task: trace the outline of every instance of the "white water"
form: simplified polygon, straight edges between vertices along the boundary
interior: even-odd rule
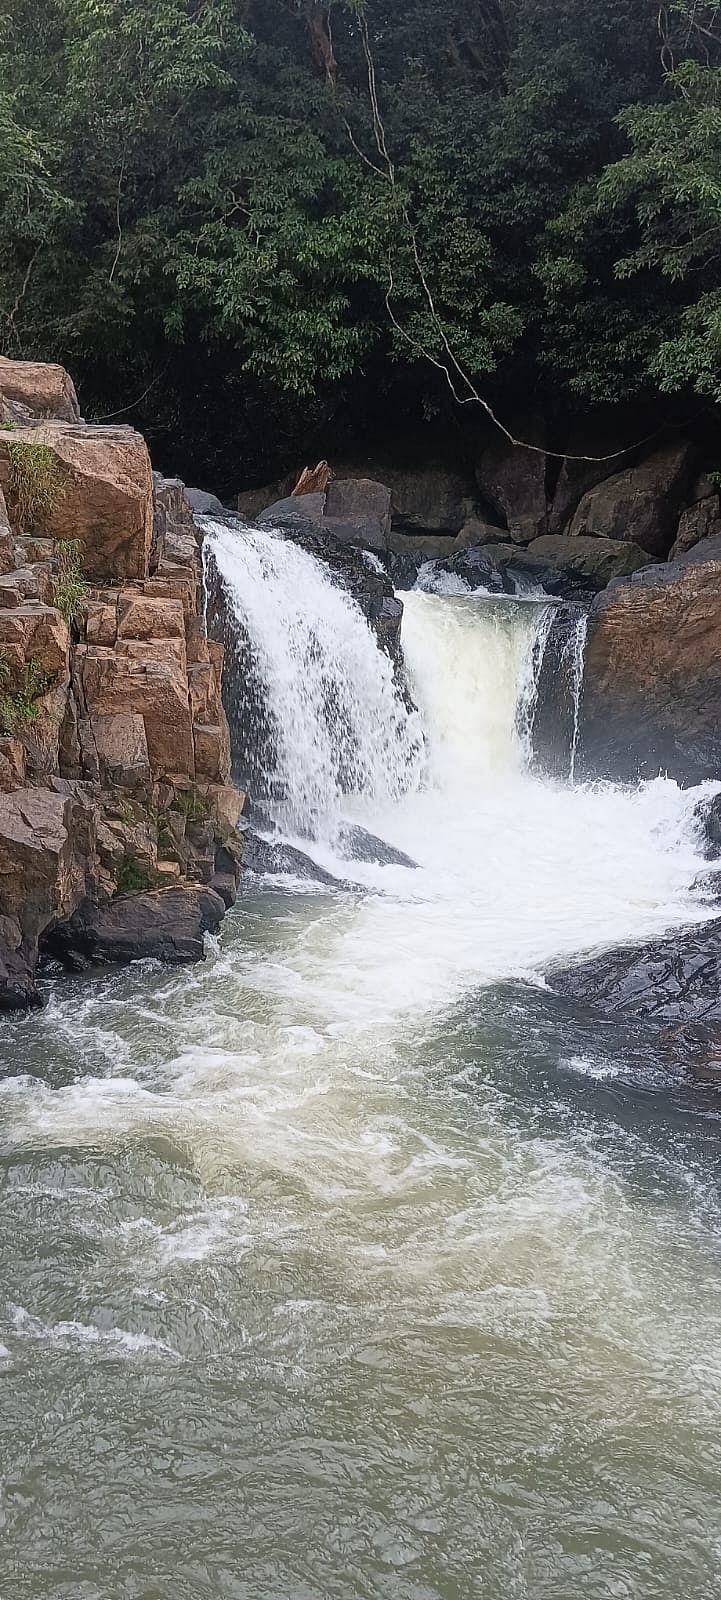
[[[281,796],[278,815],[285,828],[312,836],[333,833],[346,797],[362,796],[372,805],[395,799],[419,781],[424,747],[418,718],[407,710],[396,685],[390,660],[379,649],[353,599],[333,582],[326,566],[288,540],[255,530],[242,531],[208,521],[207,548],[220,571],[229,601],[249,638],[276,744],[276,764],[268,776],[270,788]]]
[[[332,597],[318,563],[253,534],[236,566],[238,599],[282,734],[280,775],[312,804],[318,859],[366,885],[366,894],[310,895],[267,884],[240,899],[203,966],[181,974],[152,968],[51,985],[46,1013],[10,1024],[5,1040],[10,1076],[0,1097],[0,1245],[8,1305],[0,1308],[0,1452],[6,1468],[0,1590],[30,1600],[277,1600],[715,1600],[721,1584],[721,1343],[719,1332],[721,1221],[713,1190],[713,1128],[622,1101],[606,1038],[548,1018],[542,990],[495,991],[495,978],[538,977],[553,956],[663,929],[702,915],[691,885],[700,865],[691,812],[698,798],[662,781],[631,790],[540,783],[526,771],[523,707],[532,699],[533,653],[548,614],[541,604],[415,593],[406,597],[405,648],[428,748],[422,773],[409,720],[357,609]],[[338,811],[357,817],[416,857],[419,871],[338,861],[334,839]],[[344,792],[327,706],[347,708],[359,757],[354,792]],[[288,797],[290,823],[308,831],[301,806]],[[366,692],[373,738],[361,724]]]

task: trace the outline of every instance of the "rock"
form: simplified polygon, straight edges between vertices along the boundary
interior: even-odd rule
[[[86,893],[94,873],[97,815],[88,798],[79,792],[55,792],[48,788],[23,789],[3,796],[0,814],[0,1010],[16,1009],[39,1003],[34,981],[40,936],[49,925],[70,917]]]
[[[672,546],[690,470],[690,448],[684,441],[658,450],[634,467],[627,467],[598,484],[584,495],[573,517],[569,531],[571,537],[604,537],[614,541],[631,541],[650,555],[667,556]]]
[[[70,422],[79,421],[80,413],[74,386],[67,372],[59,365],[28,361],[17,361],[0,357],[0,397],[27,408],[32,417],[53,418]]]
[[[130,790],[145,789],[151,781],[151,771],[144,719],[140,714],[119,713],[114,715],[96,715],[89,721],[88,736],[93,741],[97,759],[97,778],[106,787],[116,786]]]
[[[558,967],[546,975],[552,991],[582,1003],[601,1016],[611,1016],[642,1025],[644,1035],[651,1035],[658,1063],[708,1081],[721,1077],[721,918],[641,947],[620,947],[573,966]]]
[[[701,829],[704,843],[704,855],[707,860],[716,860],[721,858],[721,793],[701,802],[696,808],[695,817]]]
[[[339,847],[341,854],[351,860],[374,863],[380,865],[394,865],[416,870],[419,864],[400,850],[374,835],[359,825],[344,825],[339,832]]]
[[[149,644],[142,644],[138,660],[101,647],[79,646],[75,652],[75,678],[80,706],[93,724],[97,717],[138,716],[143,719],[149,761],[153,777],[194,777],[194,747],[187,675],[182,665],[172,658],[154,659],[161,645],[170,646],[174,641],[159,641],[152,650]]]
[[[454,552],[493,543],[505,542],[503,538],[503,530],[479,517],[474,516],[466,520],[454,541],[453,548]]]
[[[117,615],[117,639],[145,640],[176,639],[185,641],[185,617],[182,601],[175,599],[158,597],[130,590],[122,590],[119,597]]]
[[[196,488],[185,486],[184,495],[195,515],[212,517],[224,514],[225,509],[221,501],[213,494]]]
[[[86,899],[70,919],[47,934],[43,942],[43,958],[59,961],[72,970],[81,970],[89,965],[121,963],[150,958],[173,964],[186,964],[204,959],[204,934],[217,931],[227,909],[220,895],[207,886],[187,885],[121,896],[101,906]]]
[[[333,889],[348,890],[356,887],[337,878],[317,864],[303,852],[283,842],[264,839],[249,828],[241,834],[243,850],[243,871],[257,875],[290,876],[310,881]]]
[[[252,525],[266,509],[280,501],[291,497],[296,481],[296,473],[290,473],[260,488],[243,491],[236,497],[235,505],[240,517]]]
[[[704,539],[721,537],[721,497],[715,492],[707,497],[699,500],[684,511],[679,519],[676,539],[670,554],[670,559],[675,560]]]
[[[307,494],[301,497],[289,496],[270,505],[256,519],[259,526],[271,529],[281,529],[295,537],[322,531],[326,499],[325,494]]]
[[[144,578],[148,573],[153,527],[153,483],[149,456],[144,440],[130,428],[116,429],[49,421],[5,436],[0,430],[0,487],[4,487],[12,520],[13,502],[9,491],[13,448],[16,444],[46,447],[54,459],[55,498],[50,507],[37,512],[38,530],[58,539],[78,540],[82,548],[82,565],[86,577],[100,579]],[[34,526],[17,531],[37,531]]]
[[[716,549],[714,560],[695,559],[696,549],[678,563],[652,566],[614,584],[594,601],[590,613],[579,731],[579,773],[625,781],[666,773],[684,785],[721,777],[721,658],[718,647],[721,627],[721,549]]]
[[[7,792],[24,786],[26,777],[26,751],[21,739],[13,736],[0,736],[0,792]]]
[[[490,551],[492,547],[481,548],[473,546],[455,553],[443,561],[435,563],[435,571],[437,575],[446,574],[458,578],[472,590],[483,589],[491,593],[511,593],[514,587],[511,581],[506,582],[504,575],[492,558]]]
[[[547,531],[546,469],[546,454],[511,444],[499,435],[483,451],[476,470],[477,483],[483,497],[497,511],[507,527],[510,541],[514,543],[527,544]]]
[[[69,654],[70,642],[67,626],[60,612],[53,606],[21,601],[13,609],[0,609],[0,649],[7,673],[6,689],[14,693],[25,685],[26,669],[31,662],[35,663],[35,671],[47,686],[67,680],[69,668]]]
[[[329,529],[340,542],[354,544],[368,549],[382,552],[386,550],[391,523],[391,497],[389,489],[382,484],[369,479],[334,479],[329,485],[325,499],[325,522]]]
[[[195,776],[197,781],[223,785],[230,775],[230,739],[227,721],[223,717],[223,721],[216,724],[193,723],[193,735],[195,759]]]
[[[531,541],[523,555],[523,561],[531,567],[544,568],[570,575],[582,581],[591,589],[599,590],[614,578],[627,576],[650,562],[646,552],[631,541],[622,541],[601,537],[547,535]]]
[[[150,557],[150,570],[155,573],[160,562],[166,559],[166,541],[172,549],[172,540],[190,539],[193,555],[197,555],[197,532],[193,510],[181,479],[166,479],[161,474],[153,472],[154,494],[154,510],[153,533]]]

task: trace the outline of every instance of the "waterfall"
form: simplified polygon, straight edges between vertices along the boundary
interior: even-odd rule
[[[248,640],[267,720],[265,790],[272,800],[277,820],[287,832],[313,838],[332,838],[344,808],[355,798],[376,806],[395,801],[419,784],[423,763],[423,739],[418,714],[406,703],[389,658],[380,648],[355,599],[334,583],[327,565],[282,535],[208,521],[204,560],[216,563],[235,625]]]
[[[585,612],[577,619],[566,648],[566,658],[570,677],[573,711],[569,777],[572,784],[575,780],[576,759],[577,753],[585,658],[585,650],[588,628],[588,617]]]

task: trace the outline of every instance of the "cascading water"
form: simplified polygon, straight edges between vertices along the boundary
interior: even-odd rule
[[[568,669],[570,673],[573,712],[569,777],[572,785],[575,779],[579,732],[581,700],[583,687],[585,649],[588,629],[588,614],[584,613],[577,619],[567,646]]]
[[[417,593],[406,596],[403,646],[425,741],[361,615],[314,559],[266,533],[219,530],[212,543],[273,723],[269,761],[284,826],[314,833],[317,858],[347,878],[334,835],[337,816],[356,815],[417,860],[417,869],[353,861],[352,877],[367,893],[301,894],[281,882],[251,882],[202,967],[179,973],[152,967],[49,983],[46,1012],[5,1027],[5,1091],[0,1093],[0,1244],[7,1288],[0,1305],[0,1456],[4,1462],[0,1591],[30,1600],[231,1600],[359,1600],[578,1600],[711,1600],[721,1585],[721,1349],[718,1314],[721,1219],[714,1182],[721,1158],[714,1122],[628,1086],[624,1041],[568,1004],[558,1013],[538,978],[553,956],[651,934],[703,915],[692,886],[701,865],[692,814],[698,797],[662,780],[634,790],[540,782],[527,768],[527,731],[549,610],[535,602]]]
[[[423,740],[418,717],[406,706],[395,679],[391,661],[378,647],[356,602],[334,583],[324,564],[289,540],[265,531],[239,529],[208,521],[205,559],[215,562],[238,623],[248,635],[268,717],[272,725],[273,769],[265,774],[268,791],[275,797],[277,818],[288,831],[311,837],[333,836],[342,808],[361,796],[370,805],[396,800],[419,780],[423,756]]]

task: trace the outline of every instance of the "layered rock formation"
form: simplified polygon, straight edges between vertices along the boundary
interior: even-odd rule
[[[231,786],[229,733],[221,698],[223,646],[208,640],[202,615],[198,532],[181,484],[154,477],[145,442],[130,428],[100,428],[81,423],[72,382],[61,368],[2,361],[0,365],[0,801],[0,1009],[35,1003],[35,967],[42,952],[70,963],[151,954],[185,961],[202,953],[202,932],[216,926],[237,888],[241,851],[236,828],[243,797]]]

